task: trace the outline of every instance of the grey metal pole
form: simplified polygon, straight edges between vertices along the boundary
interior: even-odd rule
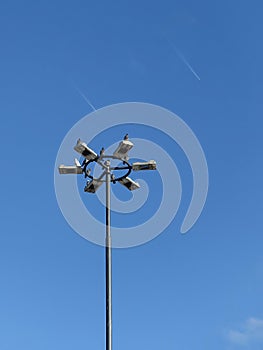
[[[105,248],[106,270],[106,350],[112,350],[112,276],[111,255],[111,241],[110,224],[111,226],[110,219],[110,193],[111,189],[110,186],[111,182],[110,165],[110,161],[106,161],[105,165],[107,166],[106,173],[106,231]]]

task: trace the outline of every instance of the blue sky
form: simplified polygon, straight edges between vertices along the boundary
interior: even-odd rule
[[[186,188],[178,215],[162,234],[147,244],[134,248],[113,250],[113,349],[150,349],[212,350],[262,349],[263,339],[262,171],[262,31],[262,2],[230,1],[166,1],[155,3],[148,1],[77,1],[73,2],[56,0],[51,3],[41,1],[3,2],[0,7],[1,69],[0,73],[2,165],[0,266],[1,270],[0,309],[0,348],[4,350],[23,349],[104,349],[104,250],[80,237],[69,227],[61,213],[56,200],[53,182],[54,165],[59,146],[68,130],[81,118],[92,111],[78,89],[98,108],[121,102],[134,101],[150,103],[165,107],[180,116],[196,134],[205,152],[209,168],[210,186],[205,208],[197,223],[186,235],[180,235],[179,230],[191,193],[191,178],[183,156],[175,146],[168,149],[178,166]],[[108,131],[109,144],[122,138],[124,129]],[[154,138],[162,145],[170,145],[170,141],[160,134]],[[133,129],[134,137],[138,137],[142,130]],[[102,136],[98,135],[94,142],[101,145]],[[144,178],[151,183],[150,175]]]

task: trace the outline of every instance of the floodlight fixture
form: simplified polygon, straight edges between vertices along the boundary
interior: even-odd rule
[[[128,157],[128,153],[130,149],[134,146],[132,142],[128,140],[125,139],[120,142],[117,148],[113,154],[114,157],[127,160],[129,159]]]
[[[118,181],[118,182],[124,186],[129,190],[132,191],[140,188],[140,187],[139,183],[135,182],[135,181],[128,177],[126,177],[122,179]]]
[[[156,161],[152,160],[151,160],[147,162],[136,162],[132,164],[132,170],[136,171],[145,170],[156,170]]]
[[[82,170],[81,166],[70,166],[60,165],[59,168],[59,173],[62,174],[82,174],[83,170]]]
[[[81,167],[81,165],[78,159],[76,158],[75,157],[74,162],[77,167]]]
[[[94,193],[98,190],[98,189],[103,183],[103,181],[99,181],[95,179],[92,180],[87,182],[87,183],[84,189],[85,192]]]
[[[94,160],[99,157],[98,156],[94,151],[87,146],[87,144],[79,139],[78,140],[76,146],[75,145],[74,150],[81,154],[84,157],[88,160]]]

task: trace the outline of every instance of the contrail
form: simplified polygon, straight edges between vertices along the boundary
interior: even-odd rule
[[[75,88],[83,98],[93,110],[94,111],[96,111],[96,109],[92,103],[90,101],[82,92],[76,85]]]
[[[177,50],[177,54],[178,56],[194,75],[199,81],[201,80],[199,76],[194,70],[187,60],[185,58],[181,52]]]
[[[200,81],[201,79],[197,73],[195,71],[188,61],[186,59],[184,56],[177,48],[169,39],[167,39],[170,44],[176,53],[177,55],[181,60],[189,69],[198,80]]]

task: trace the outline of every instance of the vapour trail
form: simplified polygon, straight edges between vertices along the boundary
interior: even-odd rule
[[[93,110],[94,111],[96,111],[96,109],[92,103],[90,101],[82,92],[76,85],[75,88],[83,98]]]
[[[200,81],[201,79],[198,74],[197,74],[189,63],[185,58],[181,52],[179,51],[177,51],[177,54],[179,57],[183,62],[189,69],[198,80]]]
[[[168,39],[167,39],[170,44],[174,50],[177,55],[181,60],[189,69],[198,80],[200,81],[201,79],[197,73],[195,71],[188,61],[186,59],[180,50]]]

